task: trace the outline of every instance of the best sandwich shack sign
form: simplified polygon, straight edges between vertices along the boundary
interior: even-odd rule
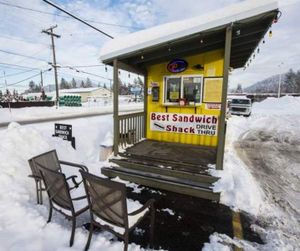
[[[217,136],[217,131],[218,117],[214,116],[206,115],[184,114],[172,113],[160,113],[152,112],[150,115],[150,129],[153,131],[167,132],[174,133],[195,134],[198,135]]]

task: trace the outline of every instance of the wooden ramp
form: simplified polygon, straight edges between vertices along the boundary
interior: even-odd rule
[[[136,144],[128,149],[124,153],[120,153],[118,158],[111,159],[112,167],[102,168],[102,173],[110,178],[119,176],[122,179],[130,181],[139,184],[151,187],[193,196],[218,201],[220,196],[218,193],[214,193],[211,188],[212,184],[217,181],[217,177],[213,177],[208,174],[208,165],[213,165],[216,161],[216,149],[207,147],[183,144],[146,140]]]

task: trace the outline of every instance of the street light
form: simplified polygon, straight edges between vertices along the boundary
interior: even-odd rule
[[[278,98],[280,98],[281,94],[281,83],[282,75],[280,71],[279,76],[278,91]],[[283,62],[281,62],[278,66],[280,69],[283,64]]]

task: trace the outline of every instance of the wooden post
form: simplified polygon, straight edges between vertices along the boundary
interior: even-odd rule
[[[147,135],[147,118],[148,102],[148,75],[146,72],[144,75],[144,129],[143,127],[144,132],[144,136],[146,139]]]
[[[113,64],[113,110],[114,136],[114,143],[113,147],[114,155],[116,156],[118,155],[119,145],[119,117],[118,119],[119,113],[119,106],[118,102],[119,94],[119,85],[118,66],[118,60],[116,59],[114,59]]]
[[[219,119],[218,130],[218,139],[217,154],[216,169],[219,170],[223,170],[224,150],[225,146],[226,128],[226,118],[227,100],[228,80],[229,74],[230,60],[231,52],[232,30],[232,25],[231,25],[227,27],[226,32],[225,46],[224,59],[223,77],[222,94],[222,100],[221,111]]]

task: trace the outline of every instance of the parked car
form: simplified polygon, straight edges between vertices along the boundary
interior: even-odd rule
[[[231,101],[229,103],[229,113],[233,115],[237,115],[250,116],[251,114],[252,108],[252,104],[251,99],[250,99],[245,96],[239,96],[231,98],[230,97]]]

